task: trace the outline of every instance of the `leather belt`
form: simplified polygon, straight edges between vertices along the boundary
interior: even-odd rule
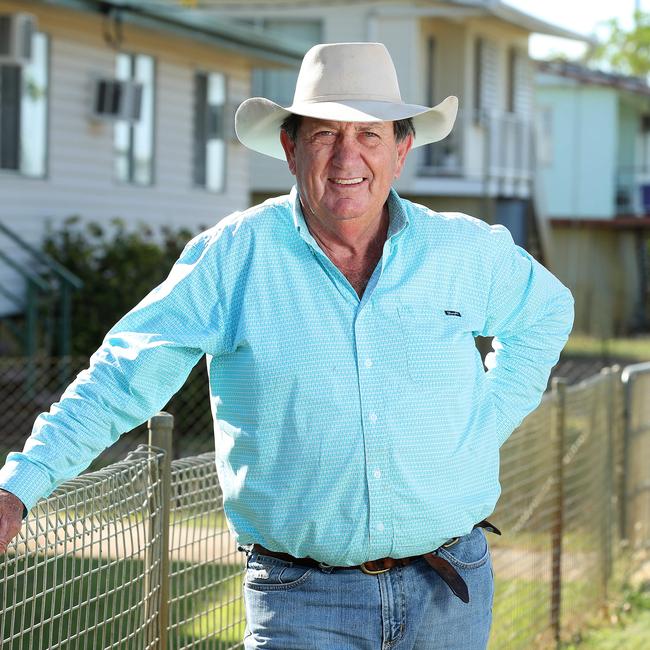
[[[271,551],[260,545],[254,544],[252,550],[262,554],[295,564],[317,568],[352,569],[357,569],[368,575],[375,575],[383,573],[397,566],[403,567],[422,557],[429,565],[442,579],[449,587],[453,593],[465,603],[469,602],[469,595],[466,583],[449,561],[437,554],[440,549],[448,548],[456,544],[460,538],[455,536],[436,549],[426,554],[401,558],[384,558],[365,562],[360,565],[350,566],[334,566],[323,563],[309,557],[297,558],[286,553]],[[475,524],[473,528],[479,527],[496,534],[501,535],[500,530],[488,521],[484,520]]]

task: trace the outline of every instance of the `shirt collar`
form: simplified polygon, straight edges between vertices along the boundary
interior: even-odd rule
[[[389,225],[386,239],[390,239],[402,233],[409,224],[408,216],[400,198],[395,190],[391,188],[388,198],[389,220]],[[314,241],[308,229],[302,210],[296,185],[291,188],[290,197],[292,208],[294,226],[304,240],[308,241]]]

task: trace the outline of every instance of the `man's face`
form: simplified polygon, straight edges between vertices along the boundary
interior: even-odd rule
[[[303,204],[318,219],[327,223],[358,219],[367,223],[380,218],[393,181],[399,177],[412,142],[412,135],[398,143],[394,137],[393,122],[373,122],[365,123],[329,121],[303,117],[295,142],[291,141],[285,132],[281,130],[281,140],[291,173],[296,176],[297,184]]]

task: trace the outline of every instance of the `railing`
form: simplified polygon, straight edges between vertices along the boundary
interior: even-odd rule
[[[489,111],[482,120],[485,125],[488,150],[487,155],[487,171],[488,179],[501,183],[530,183],[532,176],[532,128],[529,120],[517,114],[497,111]]]
[[[423,148],[418,174],[422,176],[463,178],[482,182],[488,195],[516,196],[529,193],[532,181],[533,157],[532,143],[533,133],[530,121],[517,114],[499,111],[486,111],[477,117],[474,113],[459,111],[455,128],[446,139]]]
[[[455,127],[447,137],[441,141],[423,147],[420,160],[419,176],[460,177],[467,174],[465,164],[465,139],[468,135],[469,124],[466,113],[462,110],[458,112]]]
[[[631,215],[642,216],[650,214],[650,166],[622,165],[617,169],[616,182],[615,213],[621,215]]]
[[[29,256],[31,265],[20,264],[0,249],[0,260],[22,276],[26,283],[27,288],[24,300],[5,287],[0,286],[0,292],[20,311],[24,311],[26,315],[26,326],[24,332],[14,331],[18,339],[23,341],[23,346],[26,355],[32,356],[36,353],[38,300],[40,296],[52,295],[58,288],[59,321],[58,334],[58,354],[65,357],[69,355],[71,350],[71,302],[72,292],[83,287],[83,281],[51,257],[31,245],[0,221],[0,232],[13,242]],[[37,273],[34,268],[43,268],[45,272]]]
[[[225,521],[213,453],[169,462],[172,433],[169,415],[150,421],[151,441],[121,462],[66,483],[30,513],[20,534],[0,563],[0,640],[3,650],[93,648],[219,649],[241,648],[245,622],[242,596],[243,556],[237,552]],[[510,437],[501,450],[501,480],[503,491],[496,511],[490,518],[505,532],[502,538],[490,538],[496,590],[491,650],[554,648],[583,625],[586,618],[598,613],[613,589],[646,561],[650,545],[650,406],[650,363],[605,370],[571,387],[556,379],[541,404]]]

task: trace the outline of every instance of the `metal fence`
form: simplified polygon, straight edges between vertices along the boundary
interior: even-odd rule
[[[63,391],[76,375],[88,365],[88,359],[84,357],[0,357],[0,412],[4,415],[0,419],[0,464],[4,463],[7,453],[12,450],[20,449],[31,431],[34,421],[38,415],[59,399]],[[177,458],[208,452],[215,447],[209,401],[206,363],[202,362],[193,369],[184,385],[165,407],[165,411],[172,413],[177,423],[172,447],[172,457]],[[144,424],[126,433],[112,446],[106,450],[93,462],[90,469],[95,470],[123,459],[128,452],[139,445],[147,443],[147,430]]]
[[[223,650],[241,648],[245,624],[241,593],[243,560],[227,530],[212,452],[169,462],[173,436],[167,418],[152,419],[154,446],[143,446],[119,463],[71,481],[37,506],[27,519],[22,532],[0,565],[0,639],[3,650],[30,648],[135,648]],[[557,379],[540,406],[511,436],[502,449],[501,473],[502,495],[493,519],[505,535],[490,538],[496,586],[491,650],[512,650],[557,647],[561,639],[568,639],[592,616],[597,615],[607,596],[648,560],[650,532],[650,363],[606,370],[571,387]]]

